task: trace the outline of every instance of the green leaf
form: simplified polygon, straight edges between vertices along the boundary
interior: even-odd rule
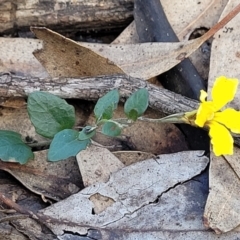
[[[79,134],[78,139],[80,140],[84,140],[92,138],[96,133],[96,129],[91,126],[87,126],[83,128],[82,131],[79,132]]]
[[[149,95],[147,90],[143,88],[135,92],[129,97],[125,103],[124,107],[124,111],[128,118],[134,120],[134,121],[144,113],[148,106],[148,101]]]
[[[73,106],[69,105],[65,100],[58,97],[52,94],[45,92],[34,92],[29,95],[27,107],[31,122],[32,122],[35,128],[37,133],[45,137],[49,138],[53,138],[56,133],[64,129],[69,129],[73,127],[75,122],[75,112]]]
[[[119,93],[117,89],[116,89],[109,92],[98,100],[97,104],[96,104],[94,109],[94,113],[97,119],[97,120],[104,119],[111,119],[113,114],[113,112],[117,107],[117,105],[119,101]]]
[[[120,125],[114,122],[110,121],[105,123],[104,124],[102,127],[102,133],[108,136],[113,137],[119,136],[121,133],[121,127],[119,126]]]
[[[48,152],[48,160],[51,161],[57,161],[66,159],[72,156],[76,156],[80,151],[86,149],[87,145],[91,142],[90,141],[89,139],[82,141],[78,140],[79,132],[71,129],[65,129],[55,135]]]
[[[24,164],[29,160],[34,158],[34,154],[32,153],[31,148],[24,143],[21,138],[21,134],[12,131],[0,130],[0,158],[2,161],[11,162],[17,162],[21,164]]]
[[[139,116],[137,111],[134,109],[132,109],[128,114],[128,118],[134,120],[132,121],[136,121]]]

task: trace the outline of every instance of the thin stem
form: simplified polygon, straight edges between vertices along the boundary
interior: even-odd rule
[[[42,147],[49,146],[51,144],[52,140],[45,140],[47,141],[32,143],[26,143],[29,147],[33,148],[38,147]]]

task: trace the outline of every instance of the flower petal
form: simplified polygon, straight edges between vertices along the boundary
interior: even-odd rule
[[[214,105],[212,101],[209,101],[201,103],[198,109],[196,116],[195,124],[200,127],[203,127],[206,121],[213,119],[214,115]]]
[[[201,102],[205,102],[208,95],[206,91],[202,90],[200,90],[200,100]]]
[[[240,112],[235,110],[236,109],[228,108],[224,110],[225,111],[215,113],[214,118],[213,120],[225,125],[227,128],[231,130],[231,132],[239,134],[240,132]]]
[[[212,100],[214,103],[215,107],[215,111],[217,111],[219,110],[229,102],[232,101],[236,93],[238,85],[238,79],[235,79],[227,78],[224,76],[219,76],[215,81],[212,90]]]
[[[213,146],[213,151],[216,156],[225,155],[227,154],[232,155],[233,153],[233,139],[229,131],[222,125],[214,121],[211,121],[207,124],[210,128],[209,134],[211,138],[211,142]]]

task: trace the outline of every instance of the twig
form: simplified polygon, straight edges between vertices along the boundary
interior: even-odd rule
[[[12,199],[7,198],[4,194],[0,192],[0,201],[1,201],[5,204],[12,209],[14,209],[18,212],[31,217],[37,220],[38,220],[38,218],[36,214],[31,211],[28,210],[22,207],[16,203],[11,200]]]
[[[8,98],[9,97],[27,97],[31,92],[38,91],[44,91],[49,92],[62,98],[73,98],[89,100],[96,100],[108,92],[113,89],[118,89],[123,100],[132,94],[132,93],[141,88],[146,88],[149,93],[149,103],[150,107],[167,114],[171,114],[190,111],[198,107],[198,102],[167,90],[156,86],[140,79],[134,78],[124,75],[113,75],[79,78],[57,78],[41,79],[33,77],[25,77],[13,75],[9,73],[0,73],[0,97]]]
[[[1,223],[9,221],[12,221],[20,219],[25,219],[29,217],[28,215],[18,214],[17,215],[13,215],[1,218],[0,220],[0,224]]]

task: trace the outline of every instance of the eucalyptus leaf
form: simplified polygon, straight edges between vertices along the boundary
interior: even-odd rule
[[[105,123],[104,123],[102,127],[102,133],[108,136],[113,137],[119,136],[121,133],[121,127],[119,126],[120,125],[114,122],[110,121]]]
[[[87,126],[83,128],[82,131],[79,132],[79,134],[78,139],[80,140],[84,140],[92,138],[96,133],[96,129],[90,126]]]
[[[35,128],[37,133],[45,137],[49,138],[53,138],[55,134],[64,129],[69,129],[73,127],[75,122],[75,111],[73,106],[69,105],[65,100],[58,97],[52,94],[45,92],[34,92],[29,95],[28,100],[27,107],[31,122],[32,122]]]
[[[55,135],[52,142],[51,141],[50,147],[48,153],[48,160],[51,161],[57,161],[66,159],[72,156],[76,156],[80,151],[86,149],[86,148],[90,142],[89,138],[81,142],[78,138],[79,136],[79,132],[75,130],[69,129],[64,129]]]
[[[32,153],[31,148],[24,143],[21,138],[21,134],[11,131],[4,130],[0,130],[0,158],[2,161],[11,162],[16,162],[22,164],[24,164],[29,160],[34,158],[34,154]]]
[[[125,103],[124,107],[124,111],[128,118],[135,120],[143,114],[146,110],[148,106],[148,102],[149,96],[148,92],[146,89],[142,88],[133,93],[127,100]]]
[[[114,110],[117,108],[117,105],[119,101],[119,93],[117,89],[115,89],[109,92],[98,100],[96,105],[95,106],[94,111],[95,117],[98,119],[96,120],[105,119],[111,119],[113,115]]]

